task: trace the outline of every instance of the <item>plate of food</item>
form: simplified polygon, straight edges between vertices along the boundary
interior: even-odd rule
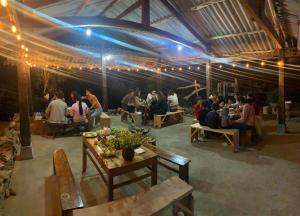
[[[84,132],[83,135],[85,138],[94,138],[98,136],[96,132]]]

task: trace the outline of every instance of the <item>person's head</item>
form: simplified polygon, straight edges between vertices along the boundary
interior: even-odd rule
[[[212,111],[217,111],[219,109],[219,105],[217,103],[213,103],[211,106]]]
[[[86,88],[86,96],[93,94],[93,93],[92,89],[88,88],[87,90]]]
[[[234,104],[233,103],[233,100],[230,96],[227,100],[227,104],[230,105]]]
[[[222,108],[225,106],[225,102],[223,100],[219,102],[219,107]]]
[[[46,92],[43,96],[44,99],[48,101],[50,99],[50,95],[49,92]]]
[[[196,97],[196,104],[201,104],[202,103],[202,99],[199,95],[199,97]]]
[[[228,116],[229,114],[229,108],[225,107],[222,109],[222,116]]]
[[[245,103],[246,101],[244,97],[240,96],[240,98],[239,96],[237,100],[239,104],[240,105],[246,104]]]
[[[252,93],[248,93],[246,97],[247,101],[249,99],[253,100],[254,98],[253,94]]]
[[[168,95],[174,95],[174,91],[173,90],[169,90],[168,93]]]
[[[152,90],[151,93],[154,97],[155,96],[157,95],[156,90]]]
[[[56,93],[57,98],[59,99],[63,99],[64,97],[64,93],[60,90],[59,89]]]

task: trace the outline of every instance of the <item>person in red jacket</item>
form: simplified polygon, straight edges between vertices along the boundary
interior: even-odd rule
[[[196,119],[199,119],[199,113],[202,107],[202,101],[201,97],[197,97],[196,100],[196,104],[194,106],[194,115]]]

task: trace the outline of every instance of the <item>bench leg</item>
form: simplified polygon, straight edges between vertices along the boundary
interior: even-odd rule
[[[183,166],[179,166],[179,176],[180,178],[188,183],[189,183],[189,165],[187,162],[187,164]]]
[[[239,133],[238,132],[234,134],[233,137],[233,141],[234,147],[233,152],[239,152]]]
[[[152,172],[150,173],[152,173],[151,178],[151,186],[153,186],[157,184],[157,160],[155,160],[157,159],[153,160],[151,168]]]

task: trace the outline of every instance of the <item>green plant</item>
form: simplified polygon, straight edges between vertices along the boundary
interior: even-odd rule
[[[267,103],[269,104],[276,103],[277,105],[279,97],[279,93],[277,89],[274,90],[267,93]]]

